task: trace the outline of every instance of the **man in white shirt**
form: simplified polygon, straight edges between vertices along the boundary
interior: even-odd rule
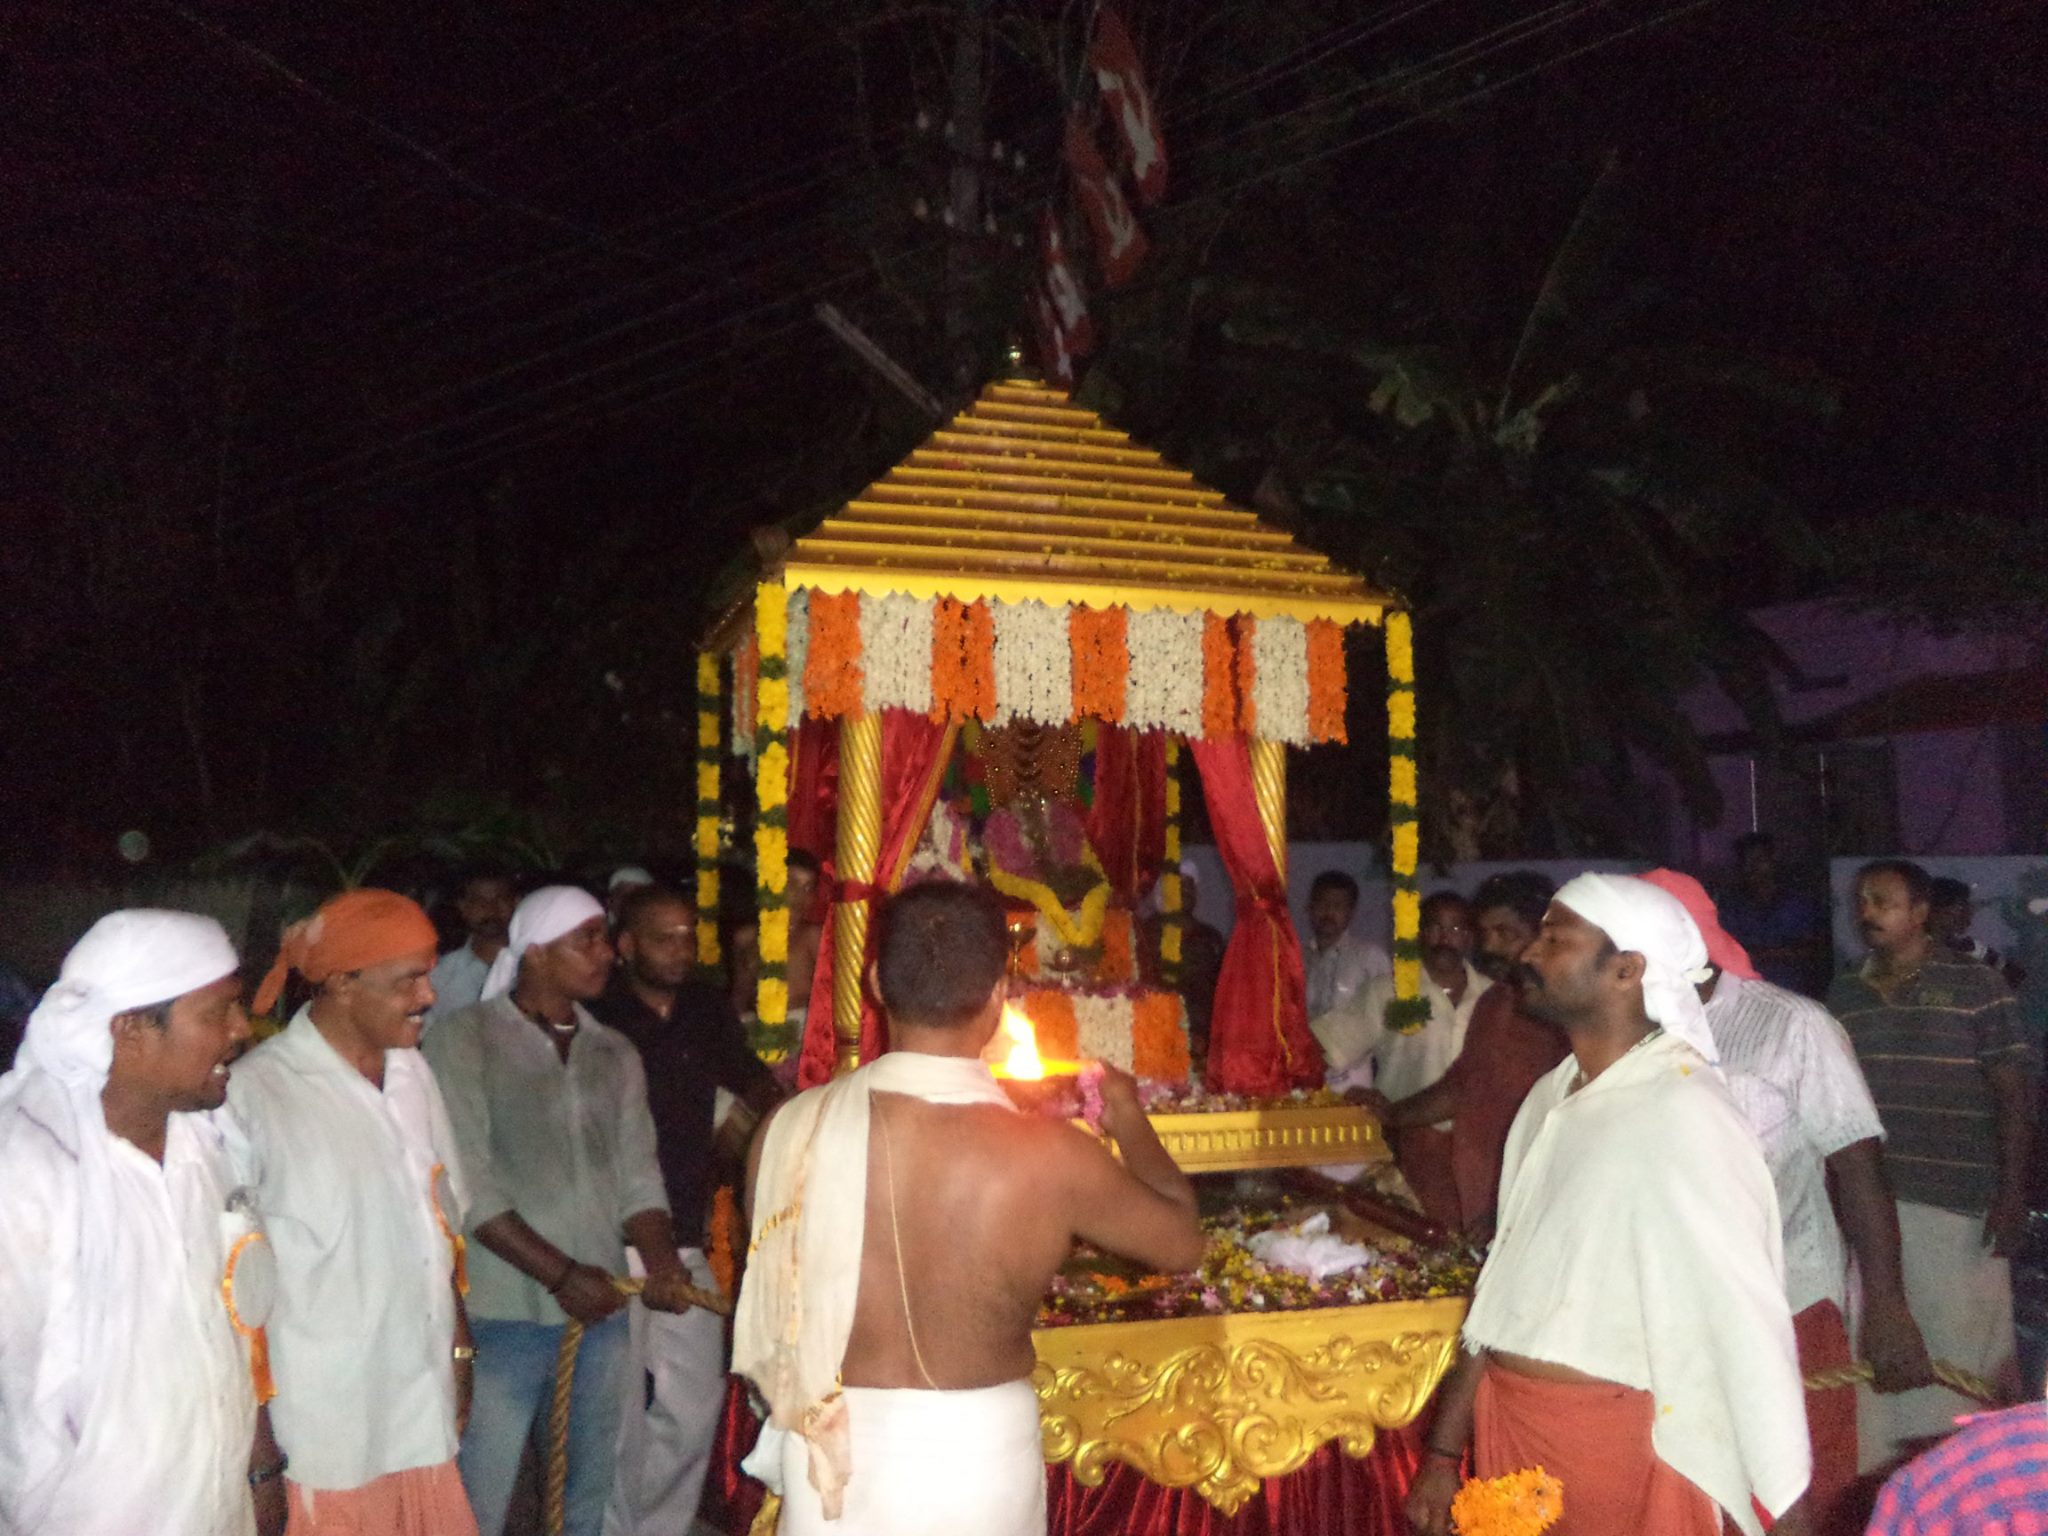
[[[1326,1013],[1310,1024],[1323,1047],[1332,1087],[1373,1087],[1395,1102],[1420,1093],[1440,1080],[1461,1053],[1474,1008],[1492,983],[1471,963],[1476,934],[1469,904],[1455,891],[1438,891],[1422,902],[1419,937],[1423,961],[1422,995],[1430,1010],[1426,1022],[1409,1033],[1388,1029],[1385,1018],[1395,995],[1391,976],[1372,976],[1350,1003]],[[1403,1128],[1393,1135],[1398,1166],[1411,1189],[1430,1218],[1455,1230],[1463,1224],[1451,1154],[1451,1120]]]
[[[236,1186],[212,1115],[228,1091],[228,1062],[250,1036],[233,949],[217,922],[187,913],[130,909],[103,917],[70,951],[59,978],[31,1015],[14,1068],[0,1083],[0,1529],[14,1536],[273,1536],[285,1528],[284,1466],[260,1409],[249,1347],[265,1321],[261,1284],[267,1257],[247,1194]]]
[[[628,1039],[595,1020],[584,1005],[604,992],[612,965],[604,908],[584,890],[559,885],[534,891],[519,904],[479,1004],[439,1024],[424,1045],[447,1104],[469,1189],[467,1231],[473,1239],[468,1306],[477,1349],[474,1404],[458,1457],[463,1481],[483,1536],[501,1536],[525,1443],[551,1402],[557,1352],[569,1318],[585,1324],[571,1395],[564,1502],[564,1536],[599,1536],[615,1476],[628,1344],[625,1298],[613,1282],[627,1271],[626,1242],[639,1251],[647,1270],[646,1305],[679,1311],[678,1286],[686,1284],[666,1202],[641,1059]]]
[[[1350,930],[1361,892],[1355,879],[1340,870],[1324,870],[1313,879],[1308,904],[1309,942],[1304,948],[1307,1009],[1311,1025],[1321,1015],[1350,1004],[1367,981],[1374,976],[1391,976],[1392,966],[1386,951]]]
[[[1644,1536],[1718,1536],[1726,1519],[1748,1536],[1760,1536],[1759,1506],[1786,1536],[1810,1531],[1803,1500],[1810,1469],[1800,1374],[1783,1275],[1776,1196],[1756,1138],[1728,1093],[1696,985],[1708,975],[1705,943],[1683,906],[1667,892],[1638,879],[1586,873],[1561,888],[1518,969],[1524,1008],[1565,1030],[1573,1052],[1532,1090],[1513,1124],[1503,1175],[1498,1229],[1461,1334],[1465,1355],[1440,1393],[1425,1466],[1409,1496],[1408,1517],[1422,1536],[1449,1536],[1449,1508],[1469,1440],[1482,1479],[1540,1466],[1562,1481],[1571,1532]]]
[[[364,1531],[402,1531],[423,1536],[477,1536],[455,1461],[474,1356],[460,1294],[461,1167],[439,1089],[417,1047],[431,991],[436,932],[423,909],[395,892],[361,888],[341,894],[287,933],[274,977],[296,968],[317,990],[288,1026],[238,1065],[230,1094],[239,1160],[262,1205],[279,1264],[280,1296],[269,1332],[278,1395],[271,1409],[279,1439],[291,1458],[291,1536],[351,1536]]]
[[[510,877],[493,870],[479,869],[466,874],[455,903],[467,933],[465,943],[440,958],[430,975],[435,998],[427,1017],[428,1026],[479,1001],[488,969],[506,945],[508,925],[518,898]]]
[[[1677,897],[1700,928],[1714,975],[1699,988],[1731,1093],[1760,1139],[1778,1198],[1786,1269],[1786,1290],[1805,1376],[1847,1368],[1854,1361],[1848,1334],[1846,1231],[1860,1277],[1862,1357],[1872,1362],[1881,1392],[1894,1393],[1931,1381],[1929,1353],[1906,1303],[1896,1205],[1882,1162],[1882,1124],[1847,1032],[1821,1004],[1761,979],[1742,945],[1723,929],[1711,898],[1697,880],[1680,872],[1656,869],[1642,878]],[[1857,1391],[1846,1386],[1805,1394],[1814,1468],[1807,1504],[1817,1528],[1828,1529],[1832,1507],[1858,1475]]]

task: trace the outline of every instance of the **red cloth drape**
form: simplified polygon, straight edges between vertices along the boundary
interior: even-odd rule
[[[1094,799],[1088,818],[1087,835],[1121,904],[1135,907],[1156,881],[1163,858],[1165,815],[1165,738],[1161,732],[1137,732],[1103,721],[1098,727],[1095,755]]]
[[[1367,1457],[1351,1458],[1335,1442],[1322,1446],[1293,1474],[1269,1480],[1235,1515],[1225,1516],[1191,1490],[1164,1489],[1121,1464],[1111,1464],[1100,1488],[1082,1487],[1065,1464],[1047,1467],[1048,1536],[1324,1536],[1407,1536],[1402,1505],[1419,1463],[1419,1441],[1413,1428],[1381,1433]],[[733,1377],[714,1448],[699,1519],[730,1536],[745,1536],[762,1500],[762,1487],[739,1470],[738,1462],[752,1447],[760,1423],[747,1407],[744,1387]]]
[[[787,812],[788,819],[787,838],[790,849],[806,851],[822,862],[833,855],[836,829],[835,812],[838,774],[837,722],[806,715],[798,724],[791,739],[791,776]]]
[[[1304,967],[1298,938],[1290,918],[1285,884],[1269,850],[1257,809],[1247,738],[1231,737],[1191,742],[1212,830],[1233,889],[1236,915],[1215,991],[1206,1072],[1209,1089],[1267,1097],[1323,1083],[1324,1067],[1319,1049],[1307,1026]]]
[[[877,899],[897,889],[911,855],[926,826],[958,728],[956,723],[933,722],[926,715],[899,709],[881,711],[880,851],[873,885],[867,889],[841,888],[832,892],[835,906],[842,900],[864,900],[870,903],[867,953],[858,959],[864,974],[875,953]],[[838,961],[832,946],[833,921],[829,915],[820,944],[798,1078],[800,1087],[812,1087],[831,1079],[835,1050],[832,1013],[832,974]],[[886,1030],[880,1007],[864,986],[860,1055],[865,1062],[887,1051]]]

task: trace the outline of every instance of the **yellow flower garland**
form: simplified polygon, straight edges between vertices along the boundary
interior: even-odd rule
[[[696,859],[697,951],[700,964],[717,965],[722,958],[718,922],[718,857],[720,849],[721,799],[720,742],[722,721],[719,700],[722,674],[717,654],[703,651],[697,658],[698,727],[697,732],[695,855]]]
[[[989,873],[990,884],[1005,894],[1029,902],[1051,924],[1063,943],[1074,948],[1089,948],[1100,939],[1107,911],[1110,889],[1095,854],[1089,849],[1085,854],[1085,862],[1100,878],[1084,897],[1078,917],[1070,915],[1056,893],[1045,883],[1023,876],[1013,875],[991,866]]]
[[[1164,919],[1160,928],[1160,956],[1162,968],[1170,979],[1176,979],[1183,956],[1183,937],[1181,924],[1169,920],[1183,911],[1183,889],[1179,869],[1182,857],[1182,786],[1180,778],[1181,746],[1179,741],[1170,739],[1165,746],[1164,836],[1163,857],[1164,870],[1160,882],[1160,907]]]
[[[1388,678],[1389,814],[1391,871],[1393,879],[1393,918],[1395,999],[1386,1022],[1398,1033],[1412,1033],[1426,1025],[1429,1010],[1421,995],[1419,856],[1418,771],[1415,753],[1416,711],[1412,620],[1406,612],[1394,611],[1385,615],[1383,630]]]
[[[789,697],[786,650],[788,594],[779,582],[769,581],[756,587],[755,626],[760,658],[756,718],[756,882],[759,971],[755,1010],[760,1025],[777,1027],[788,1020],[787,812]]]

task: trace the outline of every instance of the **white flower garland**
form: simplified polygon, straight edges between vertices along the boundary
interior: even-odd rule
[[[789,726],[792,733],[799,727],[805,711],[803,678],[808,645],[808,608],[810,589],[800,588],[790,594],[787,605],[787,630],[785,650],[789,692]]]
[[[1255,729],[1257,736],[1298,746],[1309,745],[1307,629],[1299,620],[1290,617],[1258,618],[1252,636],[1254,672],[1252,695],[1255,712]]]
[[[1203,665],[1202,648],[1203,616],[1160,610],[1131,611],[1126,629],[1129,660],[1125,724],[1135,730],[1157,729],[1197,739],[1202,735]]]
[[[931,601],[898,594],[861,597],[860,606],[864,707],[871,712],[896,707],[922,714],[930,711],[933,634],[933,614]]]
[[[1017,717],[1043,724],[1064,725],[1072,719],[1072,671],[1069,632],[1069,605],[1051,606],[1033,601],[1011,603],[999,600],[993,603],[995,703],[994,724],[1004,724]]]
[[[1099,1060],[1127,1072],[1134,1071],[1132,1039],[1134,1012],[1131,1000],[1124,996],[1102,996],[1077,991],[1069,996],[1075,1014],[1079,1055],[1084,1060]]]

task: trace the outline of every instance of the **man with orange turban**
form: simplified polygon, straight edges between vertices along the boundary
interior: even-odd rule
[[[275,1430],[290,1460],[288,1536],[386,1530],[424,1536],[478,1536],[455,1462],[475,1358],[462,1299],[466,1273],[460,1238],[464,1182],[442,1095],[417,1043],[432,999],[436,931],[418,904],[393,892],[363,888],[337,896],[287,932],[276,964],[258,992],[258,1008],[268,1008],[294,969],[316,989],[285,1030],[238,1064],[230,1089],[245,1175],[268,1213],[280,1271],[280,1296],[268,1332],[278,1395],[271,1407]]]
[[[1778,1199],[1787,1291],[1802,1371],[1807,1378],[1846,1367],[1854,1361],[1846,1325],[1847,1250],[1855,1255],[1861,1286],[1861,1352],[1876,1370],[1875,1389],[1889,1395],[1931,1381],[1929,1353],[1906,1303],[1897,1208],[1884,1168],[1880,1118],[1846,1030],[1821,1004],[1762,979],[1742,944],[1724,929],[1712,899],[1696,878],[1661,868],[1641,877],[1679,900],[1702,933],[1712,974],[1697,986],[1730,1091],[1761,1141]],[[1818,1529],[1827,1529],[1832,1509],[1858,1473],[1857,1391],[1849,1385],[1805,1393],[1814,1471],[1807,1501]]]

